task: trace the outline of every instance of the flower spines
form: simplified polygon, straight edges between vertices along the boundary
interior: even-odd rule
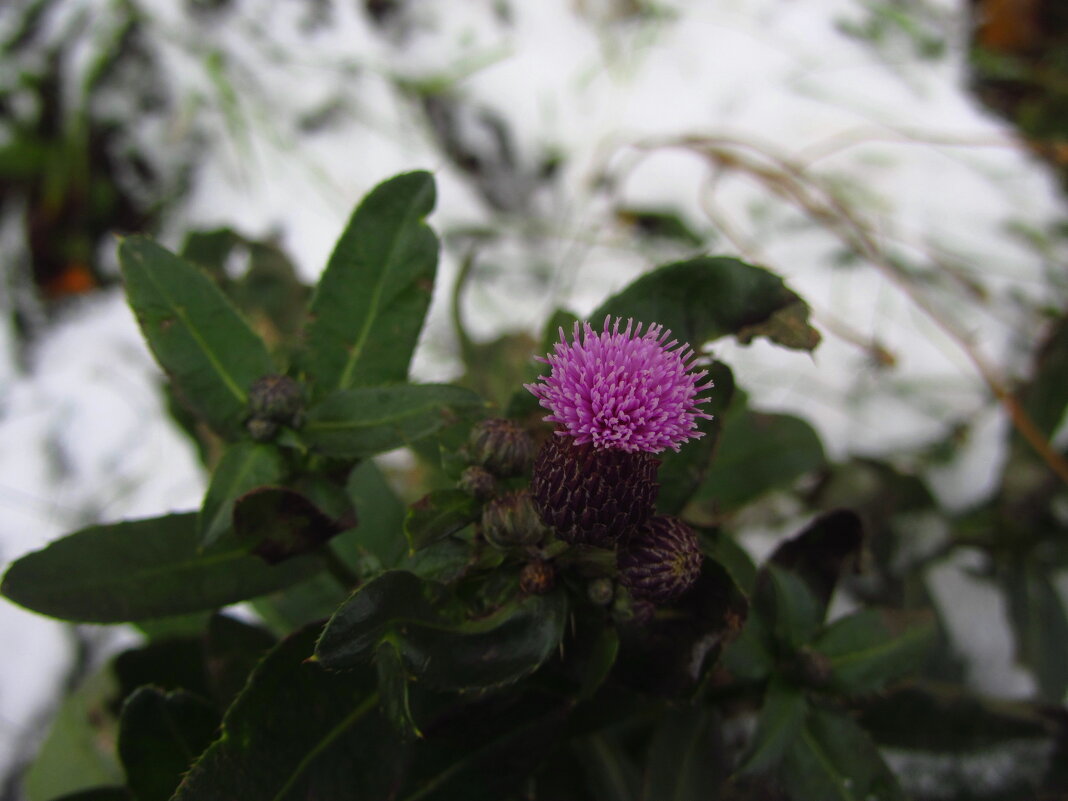
[[[696,429],[698,419],[711,417],[697,408],[708,399],[697,396],[713,384],[701,381],[708,371],[691,372],[697,365],[697,356],[689,346],[677,343],[660,324],[651,324],[642,335],[643,324],[629,320],[622,331],[620,318],[610,327],[611,318],[606,316],[601,334],[596,332],[589,323],[575,323],[569,344],[562,328],[553,354],[538,359],[552,368],[549,376],[526,386],[551,413],[544,420],[558,424],[579,444],[592,443],[596,448],[657,453],[669,447],[677,451],[683,442],[704,435]]]
[[[570,436],[558,434],[546,441],[536,457],[531,485],[531,495],[541,519],[547,524],[555,527],[560,538],[572,544],[586,544],[610,549],[652,514],[659,488],[655,478],[660,461],[648,453],[595,448],[591,443],[579,444]]]
[[[659,604],[668,602],[677,598],[693,585],[700,573],[702,557],[697,536],[693,529],[681,520],[671,516],[654,516],[632,534],[618,551],[617,560],[620,580],[636,598]]]

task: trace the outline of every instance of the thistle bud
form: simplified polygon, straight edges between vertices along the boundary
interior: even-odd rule
[[[700,572],[702,558],[696,533],[683,521],[671,516],[654,516],[630,536],[618,553],[617,558],[620,579],[635,598],[661,604],[678,598],[695,582]]]
[[[270,420],[266,420],[258,418],[252,418],[247,422],[246,427],[252,439],[258,442],[266,442],[273,439],[278,430],[278,423]]]
[[[521,570],[519,580],[521,591],[527,594],[536,595],[548,593],[555,586],[556,572],[554,565],[549,561],[538,560],[526,564]]]
[[[304,401],[302,388],[298,382],[288,376],[273,374],[268,374],[256,380],[249,389],[248,406],[250,417],[254,420],[263,420],[289,425],[294,425],[302,413]]]
[[[499,477],[504,478],[522,474],[529,470],[534,454],[534,445],[528,433],[516,422],[501,418],[491,418],[482,421],[472,428],[468,445],[470,455],[473,463],[482,467]]]
[[[496,490],[496,478],[484,468],[476,465],[466,468],[461,475],[458,484],[459,488],[478,500],[485,501],[492,497]]]
[[[588,544],[606,548],[614,547],[633,529],[646,521],[652,514],[659,487],[655,480],[659,460],[644,451],[630,452],[618,449],[598,448],[592,443],[576,444],[572,436],[556,435],[545,442],[535,460],[531,490],[535,505],[544,522],[555,527],[561,539],[573,544]]]
[[[532,503],[528,490],[511,491],[492,500],[484,507],[481,522],[483,536],[493,545],[502,549],[514,546],[533,546],[541,542],[547,532]]]

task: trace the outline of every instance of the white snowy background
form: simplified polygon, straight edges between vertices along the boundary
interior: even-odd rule
[[[939,59],[922,58],[912,37],[892,32],[877,46],[842,33],[841,25],[866,20],[866,4],[849,0],[725,0],[660,2],[650,16],[627,15],[635,3],[589,0],[411,2],[384,34],[356,3],[236,2],[226,17],[190,16],[179,2],[141,0],[151,38],[177,104],[166,120],[131,121],[128,134],[160,157],[187,157],[194,132],[198,149],[191,191],[167,219],[161,241],[174,248],[189,229],[229,225],[250,236],[276,235],[309,281],[315,278],[356,201],[376,183],[400,170],[435,170],[440,196],[431,223],[440,233],[484,225],[503,226],[507,236],[465,297],[466,316],[479,339],[517,328],[534,332],[557,305],[585,313],[653,265],[614,214],[619,205],[671,207],[706,237],[711,252],[740,253],[775,269],[811,306],[825,340],[813,356],[764,346],[716,345],[757,408],[795,412],[813,422],[833,459],[858,454],[890,456],[907,469],[920,464],[914,455],[963,420],[975,424],[956,460],[927,474],[943,505],[958,510],[980,502],[998,481],[1006,421],[960,348],[878,269],[835,267],[841,243],[751,178],[711,168],[705,159],[676,145],[687,137],[714,139],[766,164],[779,155],[802,164],[810,176],[848,186],[854,206],[883,241],[920,261],[938,253],[988,292],[982,303],[948,283],[931,288],[936,303],[1009,378],[1020,373],[1040,332],[1033,310],[1039,301],[1063,308],[1068,295],[1063,253],[1044,253],[1007,233],[1013,226],[1045,231],[1064,215],[1050,174],[965,89],[966,16],[960,1],[928,0],[917,17],[947,48]],[[71,304],[19,365],[13,329],[0,328],[0,563],[85,524],[197,507],[205,480],[191,447],[163,415],[159,375],[117,290]],[[0,603],[0,768],[25,751],[72,655],[67,627]],[[968,576],[966,558],[940,567],[930,581],[979,689],[1007,696],[1025,696],[1034,687],[1030,675],[1015,666],[1001,598]],[[407,86],[447,85],[469,147],[491,153],[500,146],[487,119],[499,119],[511,138],[514,180],[495,201],[449,163]],[[456,252],[445,250],[434,308],[416,359],[417,378],[447,379],[459,370],[444,301],[457,270]],[[47,22],[56,38],[81,25],[86,58],[108,37],[108,1],[69,0]],[[747,542],[758,556],[771,548],[777,532],[753,529]],[[554,182],[535,181],[541,162],[557,153],[564,157]],[[862,343],[877,344],[894,356],[894,367],[879,370]],[[17,230],[0,231],[0,253],[11,259],[21,246]],[[328,112],[331,124],[309,132],[301,121]],[[325,24],[313,21],[312,7],[329,9]],[[98,638],[133,636],[96,628]]]

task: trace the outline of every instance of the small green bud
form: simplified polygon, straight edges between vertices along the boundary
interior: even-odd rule
[[[514,546],[534,546],[541,542],[548,530],[538,516],[527,490],[510,491],[492,500],[484,507],[481,522],[483,536],[493,545],[503,549]]]
[[[587,596],[592,603],[598,606],[606,606],[610,604],[614,597],[615,593],[613,581],[606,577],[601,577],[590,582],[587,587]]]
[[[526,564],[521,570],[519,581],[521,591],[527,594],[546,594],[555,586],[556,572],[554,565],[548,561],[538,560]]]
[[[501,418],[491,418],[482,421],[473,427],[469,438],[468,449],[473,464],[479,465],[499,477],[504,478],[519,475],[528,471],[532,463],[534,454],[534,444],[528,433],[516,422]]]
[[[486,501],[495,494],[497,481],[491,473],[482,467],[476,465],[466,468],[462,473],[458,483],[459,488],[478,500]]]
[[[301,385],[293,379],[285,375],[269,374],[258,378],[252,385],[249,391],[248,406],[251,419],[267,420],[287,425],[296,425],[303,410],[304,400]]]
[[[252,418],[247,422],[246,427],[252,439],[258,442],[266,442],[272,440],[278,431],[278,423],[272,421],[259,418]]]

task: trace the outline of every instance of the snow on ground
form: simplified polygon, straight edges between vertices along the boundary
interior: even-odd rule
[[[1065,282],[1051,283],[1041,256],[1004,232],[1014,222],[1041,229],[1062,214],[1050,179],[963,90],[963,24],[946,24],[948,55],[923,61],[905,40],[877,48],[839,33],[838,24],[863,12],[846,0],[725,0],[715,3],[664,2],[653,20],[614,17],[621,3],[554,0],[526,4],[457,0],[410,4],[403,21],[384,36],[350,3],[334,4],[330,25],[309,27],[301,4],[241,4],[225,24],[187,21],[178,3],[142,2],[182,113],[167,125],[131,130],[161,152],[180,147],[189,129],[207,132],[191,194],[161,236],[172,247],[189,228],[231,225],[253,236],[276,232],[309,280],[318,273],[355,202],[379,180],[406,169],[429,168],[437,173],[440,201],[431,222],[441,232],[489,222],[511,233],[491,281],[474,286],[464,302],[478,337],[518,327],[533,330],[559,304],[584,313],[653,264],[626,244],[601,181],[611,175],[617,199],[635,205],[667,205],[714,238],[715,251],[750,255],[777,270],[812,306],[826,340],[814,357],[765,346],[715,345],[760,408],[798,412],[814,422],[834,456],[904,452],[934,440],[958,420],[979,419],[957,461],[929,474],[943,501],[959,509],[980,500],[996,478],[1005,423],[960,348],[887,277],[868,267],[833,267],[840,243],[746,176],[713,172],[699,155],[666,145],[692,135],[752,144],[743,152],[767,164],[778,155],[794,160],[819,180],[837,181],[882,243],[918,261],[938,252],[987,289],[992,299],[982,306],[943,282],[932,290],[941,315],[956,322],[991,360],[1016,370],[1038,333],[1025,308],[1007,297],[1065,299]],[[20,373],[6,345],[0,365],[0,554],[5,562],[85,523],[195,507],[204,481],[190,448],[163,419],[157,374],[119,295],[107,294],[69,308]],[[494,216],[484,197],[447,161],[397,77],[417,85],[438,82],[471,114],[468,137],[494,147],[477,114],[490,111],[506,123],[521,173],[555,152],[566,157],[556,184],[512,197],[513,213]],[[65,641],[59,625],[0,604],[0,637],[8,645],[0,691],[0,755],[11,748],[55,685]],[[441,379],[456,372],[443,298],[457,270],[454,252],[444,255],[436,303],[415,366],[419,377]],[[982,687],[1011,695],[1026,691],[1001,637],[968,646],[983,666]],[[869,354],[848,339],[878,342],[897,359],[892,371],[873,368]],[[307,133],[300,121],[327,107],[335,124]],[[934,22],[954,19],[957,3],[928,3]],[[79,0],[68,7],[102,13],[103,0]],[[953,584],[953,594],[970,591],[959,569]],[[532,280],[535,269],[550,270],[547,284]],[[967,632],[973,619],[953,622],[954,631]]]

